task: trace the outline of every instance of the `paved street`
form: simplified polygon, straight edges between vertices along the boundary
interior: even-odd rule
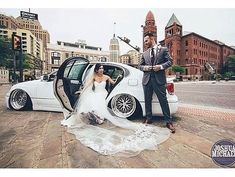
[[[235,81],[227,81],[229,82],[222,81],[218,82],[208,81],[203,81],[201,82],[184,82],[176,83],[175,86],[175,92],[176,94],[179,98],[180,103],[185,104],[190,104],[204,106],[209,107],[213,107],[229,109],[235,110]]]
[[[177,113],[174,117],[174,122],[177,128],[176,134],[172,134],[170,138],[165,142],[159,145],[159,148],[155,151],[144,151],[134,157],[129,158],[113,156],[103,156],[84,146],[72,135],[66,132],[66,128],[60,125],[60,121],[63,119],[63,115],[59,113],[36,111],[26,111],[18,112],[6,109],[4,101],[5,94],[10,87],[6,85],[0,86],[0,167],[5,168],[21,167],[30,168],[65,168],[69,167],[78,168],[169,168],[199,168],[220,168],[211,160],[210,153],[211,148],[216,141],[227,138],[235,141],[235,113],[233,112],[235,105],[235,97],[233,92],[234,88],[233,84],[227,87],[216,85],[210,86],[206,84],[205,85],[177,83],[175,89],[179,97],[181,104]],[[155,125],[163,125],[159,117],[154,122]],[[189,95],[192,88],[197,97]],[[220,107],[222,109],[210,109],[212,106]],[[226,93],[221,97],[221,92]],[[210,91],[214,93],[207,95]],[[200,104],[203,106],[192,106]],[[224,108],[229,108],[229,112]],[[219,99],[224,101],[218,101]]]

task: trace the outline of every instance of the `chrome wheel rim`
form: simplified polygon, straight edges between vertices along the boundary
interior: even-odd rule
[[[111,104],[112,111],[113,111],[116,116],[123,118],[127,118],[131,116],[134,113],[136,109],[136,101],[134,97],[130,95],[126,94],[119,94],[112,99]]]
[[[13,109],[18,110],[22,109],[24,106],[25,108],[25,106],[27,102],[27,95],[25,91],[18,89],[16,90],[14,90],[11,95],[10,99],[10,103]]]

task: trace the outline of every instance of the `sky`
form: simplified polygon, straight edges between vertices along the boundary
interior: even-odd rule
[[[88,45],[102,47],[103,50],[108,51],[110,40],[113,36],[114,32],[118,36],[124,37],[124,36],[130,39],[133,46],[138,46],[142,48],[142,30],[141,25],[144,25],[146,16],[149,10],[153,12],[158,31],[157,30],[158,40],[164,40],[164,29],[172,14],[174,13],[183,26],[183,31],[192,31],[212,40],[218,40],[230,46],[235,46],[235,9],[195,8],[127,8],[31,8],[30,12],[38,14],[42,27],[50,33],[51,43],[56,43],[56,41],[65,41],[73,43],[80,39],[85,40]],[[20,11],[29,11],[29,8],[0,8],[0,12],[17,18],[20,14]],[[121,55],[132,49],[128,45],[119,40]]]

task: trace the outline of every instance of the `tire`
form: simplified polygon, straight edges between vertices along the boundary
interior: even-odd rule
[[[11,108],[18,111],[23,110],[32,109],[32,103],[30,98],[27,93],[23,90],[19,89],[16,89],[11,92],[9,100],[9,104]]]
[[[114,96],[111,101],[111,109],[113,113],[117,116],[121,118],[128,118],[132,116],[135,113],[137,105],[136,99],[132,96],[128,94],[119,94],[115,96]]]

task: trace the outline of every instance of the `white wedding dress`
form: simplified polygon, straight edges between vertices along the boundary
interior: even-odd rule
[[[147,125],[140,123],[135,123],[128,120],[117,117],[112,114],[107,106],[106,100],[107,92],[105,88],[106,81],[99,82],[94,81],[95,89],[93,92],[92,86],[90,86],[81,94],[75,110],[68,119],[64,119],[61,123],[64,125],[68,126],[68,131],[76,136],[76,137],[81,143],[103,155],[111,155],[132,156],[136,155],[140,152],[146,149],[150,150],[154,150],[158,147],[156,146],[169,138],[170,132],[167,128],[163,128],[151,125]],[[99,122],[95,125],[91,125],[88,120],[88,112],[93,114],[99,117]]]

